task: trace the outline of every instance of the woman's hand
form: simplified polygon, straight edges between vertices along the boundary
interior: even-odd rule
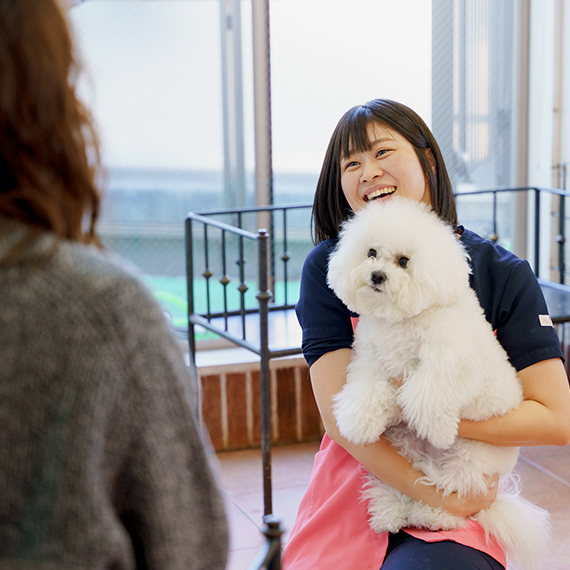
[[[450,494],[442,498],[440,507],[455,516],[462,517],[467,517],[472,516],[483,510],[489,508],[497,498],[499,475],[486,476],[488,484],[487,491],[483,494],[460,496],[456,493]]]
[[[398,388],[399,388],[402,386],[403,382],[403,377],[400,375],[401,376],[397,376],[390,378],[390,383]]]

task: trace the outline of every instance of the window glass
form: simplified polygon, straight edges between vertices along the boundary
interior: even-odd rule
[[[181,325],[184,321],[185,286],[184,219],[187,212],[218,209],[224,206],[224,139],[233,136],[224,125],[224,96],[221,86],[226,85],[225,97],[233,97],[237,84],[231,72],[241,73],[242,107],[233,112],[243,113],[243,158],[246,181],[245,204],[253,204],[254,184],[252,6],[250,1],[241,1],[239,23],[228,18],[223,27],[240,24],[241,41],[237,54],[242,64],[232,71],[222,69],[221,3],[215,0],[88,0],[70,11],[87,71],[80,92],[93,111],[101,132],[103,158],[108,174],[100,227],[104,245],[136,263],[162,302],[178,305],[169,308]],[[274,203],[310,202],[325,149],[336,122],[349,107],[377,97],[398,99],[414,108],[430,123],[431,2],[424,0],[273,0],[270,4],[271,30],[272,137],[273,141]],[[296,280],[306,251],[310,248],[309,210],[294,215],[291,229],[298,236],[291,246],[290,278]]]
[[[102,138],[103,160],[108,172],[100,230],[105,245],[136,263],[161,300],[175,299],[177,320],[184,323],[186,298],[184,240],[185,213],[254,204],[254,124],[252,29],[252,4],[250,0],[112,0],[88,0],[70,11],[87,71],[80,91],[94,113]],[[498,3],[485,0],[471,2],[431,0],[272,0],[270,4],[273,201],[279,205],[311,201],[321,163],[331,134],[340,116],[350,107],[378,97],[399,100],[416,110],[432,129],[442,148],[456,191],[512,184],[512,167],[515,0]],[[289,278],[295,280],[310,245],[308,210],[296,212],[290,222]],[[484,199],[460,201],[460,221],[484,235],[491,234],[492,213]],[[507,247],[513,221],[509,202],[504,202],[501,237]],[[231,185],[237,175],[243,175],[243,195]]]

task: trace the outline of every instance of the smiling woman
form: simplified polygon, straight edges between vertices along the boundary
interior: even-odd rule
[[[471,493],[442,493],[439,486],[426,484],[424,475],[392,446],[384,434],[367,444],[349,441],[340,431],[333,410],[333,401],[346,384],[348,366],[353,364],[354,344],[353,322],[355,306],[344,304],[327,283],[330,257],[338,241],[339,227],[372,198],[389,201],[398,195],[429,203],[433,211],[455,231],[470,258],[470,284],[520,380],[524,399],[517,409],[482,421],[459,421],[459,436],[499,446],[514,447],[521,445],[566,445],[570,439],[570,396],[558,338],[553,326],[539,326],[539,317],[548,313],[539,285],[528,263],[457,224],[454,196],[439,147],[422,119],[407,106],[382,98],[350,109],[341,119],[334,132],[323,163],[313,207],[313,223],[316,246],[308,255],[303,270],[300,295],[296,310],[303,333],[303,353],[309,365],[312,386],[326,432],[284,556],[284,567],[289,570],[341,567],[347,570],[406,570],[419,567],[425,570],[504,568],[507,562],[503,547],[487,535],[473,516],[492,505],[498,496],[496,484]],[[466,519],[464,528],[446,532],[408,527],[396,534],[371,530],[367,501],[361,498],[363,468],[407,497]],[[389,267],[405,267],[409,261],[407,252],[397,249],[388,260]],[[379,256],[383,244],[365,242],[369,257]],[[417,224],[406,218],[397,225],[405,234],[408,221],[417,233]],[[380,288],[387,278],[378,271],[374,287]],[[402,347],[397,342],[389,345],[394,356]],[[367,350],[372,350],[372,339],[365,339]],[[498,474],[486,473],[492,484]],[[353,275],[343,263],[342,274]],[[446,372],[454,378],[456,366]],[[337,523],[341,511],[343,524]],[[380,204],[370,204],[371,211]]]
[[[350,215],[351,210],[357,210],[372,197],[387,193],[419,199],[431,205],[436,213],[454,227],[457,223],[454,195],[440,149],[430,130],[420,116],[403,104],[385,99],[378,99],[352,108],[343,115],[331,137],[315,193],[313,208],[313,234],[315,243],[337,236],[341,223]]]

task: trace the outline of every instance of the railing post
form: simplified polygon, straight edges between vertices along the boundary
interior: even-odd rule
[[[202,416],[201,412],[202,408],[200,381],[196,366],[196,356],[195,327],[190,317],[194,312],[194,283],[193,260],[193,233],[192,220],[187,218],[185,224],[185,236],[187,280],[187,312],[189,355],[189,364],[191,376],[194,386],[195,392],[198,396],[196,402],[194,410],[195,417],[201,420]]]
[[[258,229],[258,239],[259,289],[256,296],[259,303],[260,364],[261,420],[261,440],[263,479],[264,502],[264,515],[272,514],[271,471],[271,445],[272,441],[271,424],[271,402],[268,331],[268,305],[271,295],[268,286],[267,265],[268,261],[267,256],[269,234],[266,229]]]
[[[267,565],[267,570],[281,570],[281,538],[283,531],[279,520],[272,515],[264,516],[265,527],[263,531],[268,543],[268,553],[269,559]]]
[[[194,286],[193,259],[192,254],[193,250],[192,229],[192,219],[187,217],[185,225],[185,235],[187,282],[187,308],[188,330],[189,353],[192,364],[195,365],[195,354],[196,350],[195,343],[195,327],[189,316],[194,313]]]
[[[540,249],[540,191],[538,188],[534,188],[535,194],[535,274],[538,278],[539,275]]]
[[[497,193],[496,191],[492,193],[493,197],[493,236],[490,237],[493,242],[497,242],[499,238],[498,234],[497,217]]]
[[[559,234],[557,238],[559,246],[559,282],[564,285],[565,281],[565,275],[566,271],[565,266],[566,253],[565,252],[565,224],[566,220],[565,211],[565,207],[566,195],[559,195]],[[559,171],[559,187],[564,191],[566,191],[566,170],[568,163],[564,162],[558,165]]]
[[[260,550],[249,566],[247,570],[281,570],[281,538],[283,530],[278,519],[272,515],[263,516],[264,525],[263,532],[266,538],[265,543]]]
[[[558,244],[558,249],[559,283],[563,284],[565,279],[565,196],[561,195],[559,197],[559,220],[558,235],[555,237]]]
[[[288,251],[287,228],[287,208],[283,208],[283,252],[281,257],[283,264],[283,271],[284,293],[284,299],[283,304],[286,305],[288,304],[288,287],[289,283],[288,274],[288,262],[290,258]]]

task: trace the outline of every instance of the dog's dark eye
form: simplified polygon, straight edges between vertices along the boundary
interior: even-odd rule
[[[371,248],[368,252],[367,255],[369,258],[374,258],[378,255],[377,254],[376,250]]]
[[[409,261],[409,258],[405,257],[406,256],[402,256],[398,258],[398,263],[402,268],[406,268]]]

